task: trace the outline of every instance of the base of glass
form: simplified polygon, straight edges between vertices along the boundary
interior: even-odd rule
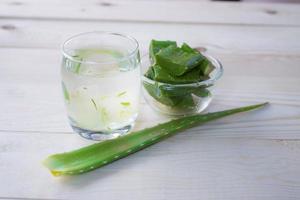
[[[118,129],[109,131],[93,131],[85,129],[71,125],[72,129],[77,133],[84,138],[92,140],[101,141],[106,140],[113,139],[126,134],[127,133],[133,128],[134,124],[129,124],[131,125],[128,125]]]

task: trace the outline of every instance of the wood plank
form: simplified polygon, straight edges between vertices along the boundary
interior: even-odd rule
[[[299,119],[300,107],[299,69],[300,56],[249,55],[243,54],[239,55],[214,53],[214,55],[222,60],[225,67],[225,74],[216,87],[215,98],[208,111],[219,110],[249,104],[267,101],[272,102],[271,106],[264,110],[252,113],[220,120],[195,129],[195,132],[200,131],[208,137],[246,137],[288,139],[300,137],[299,133],[300,127]],[[0,50],[0,93],[0,110],[6,115],[0,115],[0,130],[12,132],[16,131],[24,135],[28,131],[37,132],[66,134],[72,132],[67,123],[61,92],[59,71],[60,59],[60,51],[50,49],[22,49],[9,48]],[[142,101],[142,111],[135,129],[141,129],[169,119],[152,111],[146,103]],[[289,66],[288,71],[285,66]]]
[[[243,139],[205,138],[200,134],[182,133],[133,155],[97,170],[80,176],[59,178],[51,177],[50,173],[42,166],[41,162],[47,155],[76,148],[91,143],[73,134],[58,135],[45,135],[41,133],[33,133],[23,137],[16,133],[10,133],[0,132],[0,139],[1,143],[0,150],[0,177],[4,177],[6,181],[0,181],[0,197],[67,199],[138,199],[146,200],[155,199],[172,199],[177,200],[186,199],[187,194],[191,200],[198,198],[216,200],[221,198],[225,200],[238,200],[242,199],[251,200],[263,199],[282,200],[293,200],[300,196],[300,173],[299,169],[300,161],[299,157],[300,147],[300,141]]]
[[[118,1],[116,0],[107,2],[94,0],[88,0],[83,3],[79,0],[67,0],[63,1],[55,0],[51,1],[25,0],[13,1],[15,0],[6,0],[0,2],[0,17],[11,18],[51,19],[92,20],[123,21],[145,22],[176,23],[199,23],[228,24],[255,24],[264,25],[299,26],[300,22],[300,5],[260,3],[218,2],[188,1]]]
[[[255,200],[259,199],[286,200],[294,200],[300,196],[300,172],[299,168],[300,136],[300,78],[300,46],[298,42],[299,28],[299,6],[271,6],[267,4],[255,4],[243,6],[233,3],[200,4],[196,2],[184,2],[173,4],[167,2],[137,1],[113,1],[111,5],[107,2],[70,0],[62,1],[55,0],[41,3],[37,0],[0,1],[0,113],[0,199],[139,199],[144,200],[149,199],[194,199]],[[181,41],[185,38],[194,46],[204,46],[208,51],[221,60],[225,67],[225,74],[215,89],[215,98],[208,111],[218,110],[270,100],[271,105],[262,110],[231,117],[207,124],[182,133],[127,158],[85,175],[58,179],[50,176],[49,172],[42,166],[41,161],[49,154],[66,151],[92,143],[72,133],[67,123],[60,88],[59,68],[60,62],[59,44],[73,33],[96,29],[132,33],[140,41],[144,55],[151,38],[172,39]],[[142,101],[142,112],[138,119],[137,130],[169,119],[154,112]],[[201,13],[198,8],[210,8]],[[182,11],[174,10],[179,4]],[[224,11],[211,14],[211,10]],[[151,17],[153,11],[158,13]],[[173,10],[164,12],[168,8]],[[138,15],[142,16],[136,21]],[[240,26],[247,24],[252,26]]]
[[[0,22],[0,47],[37,48],[59,48],[62,42],[72,35],[77,33],[95,30],[117,32],[122,32],[126,34],[131,35],[138,39],[142,50],[147,50],[150,39],[167,39],[190,43],[194,46],[204,46],[205,48],[224,53],[239,53],[284,54],[299,54],[300,50],[300,43],[297,41],[300,34],[300,27],[286,27],[284,30],[279,27],[236,26],[214,25],[186,25],[142,23],[118,23],[71,21],[73,22],[59,21],[19,20],[12,20],[2,19]]]

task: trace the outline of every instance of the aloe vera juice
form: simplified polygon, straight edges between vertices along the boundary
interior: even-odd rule
[[[62,87],[67,111],[72,127],[95,132],[112,132],[123,127],[131,126],[137,117],[139,100],[140,84],[140,75],[139,60],[135,59],[131,59],[121,60],[127,52],[113,49],[85,48],[75,50],[70,57],[64,57],[61,70],[62,80]]]

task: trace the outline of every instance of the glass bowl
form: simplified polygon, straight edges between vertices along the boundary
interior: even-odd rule
[[[216,59],[204,53],[201,53],[208,59],[209,59],[215,68],[210,74],[210,78],[204,81],[197,82],[193,83],[183,84],[175,84],[165,83],[157,81],[152,80],[143,75],[142,75],[143,95],[147,103],[155,110],[159,112],[164,114],[173,116],[188,115],[192,115],[201,112],[208,107],[213,97],[213,89],[216,85],[216,81],[222,76],[223,72],[223,68],[221,63]],[[146,72],[150,65],[150,61],[148,55],[144,57],[142,67],[143,74]]]

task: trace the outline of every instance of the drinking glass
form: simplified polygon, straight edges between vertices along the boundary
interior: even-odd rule
[[[97,32],[89,32],[73,36],[64,42],[62,48],[63,59],[61,67],[62,87],[65,104],[70,124],[73,130],[85,138],[95,140],[101,140],[112,139],[124,134],[131,130],[138,115],[138,111],[140,92],[140,59],[138,42],[134,38],[117,33]]]

